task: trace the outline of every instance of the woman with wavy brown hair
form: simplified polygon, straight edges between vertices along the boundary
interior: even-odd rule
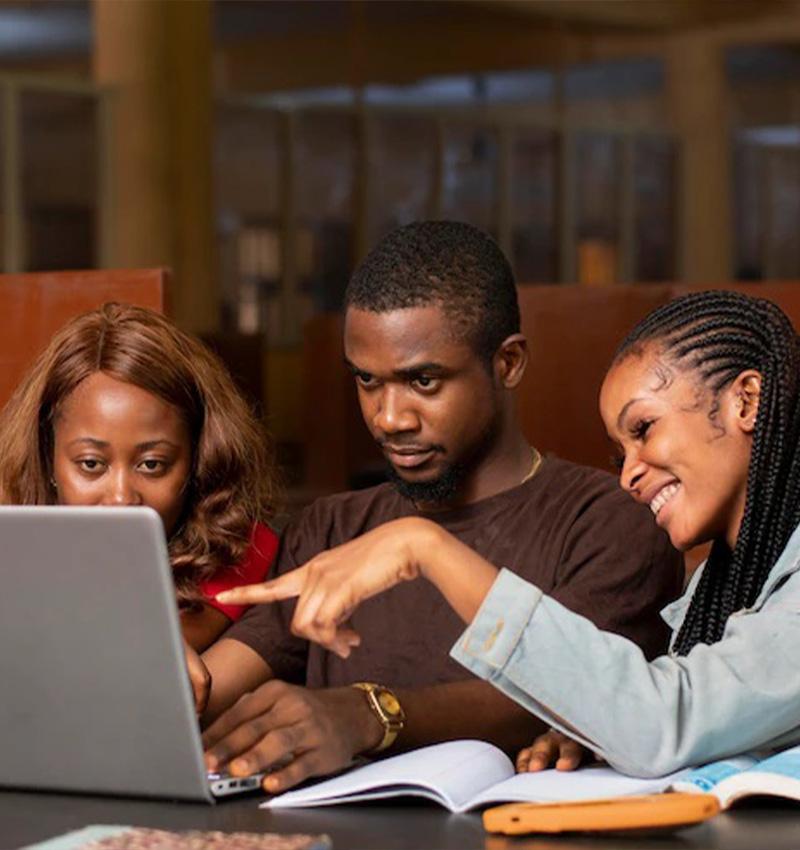
[[[55,335],[0,414],[0,504],[143,505],[156,509],[164,522],[185,639],[198,651],[213,643],[245,608],[217,603],[213,596],[221,590],[264,579],[276,551],[277,538],[265,524],[272,514],[275,496],[275,473],[265,437],[222,362],[199,341],[184,333],[161,314],[134,306],[112,303],[73,319]]]

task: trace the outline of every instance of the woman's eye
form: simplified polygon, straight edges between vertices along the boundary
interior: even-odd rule
[[[163,471],[166,465],[163,460],[153,459],[145,459],[140,462],[140,468],[149,473],[154,473]]]
[[[631,429],[633,437],[640,440],[645,438],[653,423],[653,420],[638,420]]]
[[[77,461],[79,468],[83,471],[92,473],[100,471],[102,467],[102,461],[94,458],[85,458]]]

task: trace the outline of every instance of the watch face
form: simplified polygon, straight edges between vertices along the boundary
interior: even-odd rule
[[[398,701],[392,693],[388,691],[381,691],[378,695],[378,700],[380,705],[386,713],[392,716],[397,716],[400,712],[400,706]]]

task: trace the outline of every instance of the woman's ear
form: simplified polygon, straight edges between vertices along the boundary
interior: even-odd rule
[[[493,366],[499,383],[506,389],[512,389],[517,387],[522,378],[527,364],[528,356],[527,339],[521,334],[513,334],[505,339],[498,348],[493,358]]]
[[[736,406],[736,422],[745,433],[752,433],[754,429],[759,405],[762,380],[761,374],[754,370],[746,370],[738,375],[731,388]]]

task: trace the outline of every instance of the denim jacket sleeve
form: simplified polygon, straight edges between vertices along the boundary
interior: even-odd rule
[[[453,657],[541,718],[603,756],[616,769],[635,776],[660,776],[684,767],[755,748],[798,742],[800,733],[800,573],[788,550],[772,571],[757,605],[730,617],[722,639],[714,645],[697,645],[686,657],[663,656],[648,663],[638,646],[622,637],[597,629],[589,620],[570,611],[509,571],[502,570],[476,617],[452,650]],[[796,531],[791,543],[800,549],[800,536]]]

